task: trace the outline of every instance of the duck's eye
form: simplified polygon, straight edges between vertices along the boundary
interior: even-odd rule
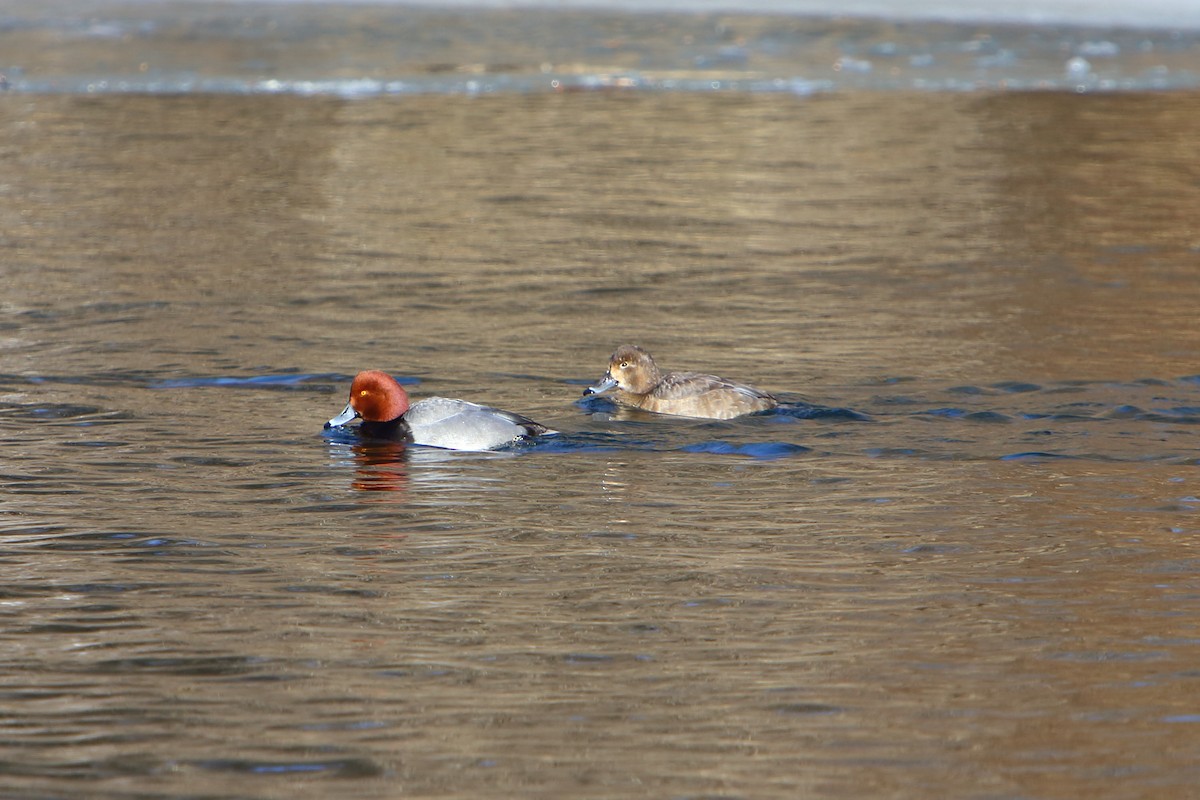
[[[620,369],[625,369],[629,367],[628,362],[622,362],[618,365]]]
[[[361,390],[359,394],[360,397],[365,397],[369,395],[370,394],[369,390]]]

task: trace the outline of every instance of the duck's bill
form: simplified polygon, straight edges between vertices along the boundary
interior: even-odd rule
[[[334,427],[345,425],[355,419],[358,415],[349,402],[344,409],[336,416],[325,423],[324,428],[327,429]]]
[[[599,394],[610,390],[618,386],[617,381],[610,376],[606,376],[596,384],[585,389],[584,396]]]

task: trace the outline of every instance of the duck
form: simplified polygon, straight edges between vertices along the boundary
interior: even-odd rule
[[[358,373],[352,381],[348,403],[339,414],[324,424],[325,429],[343,426],[357,418],[363,421],[359,428],[360,434],[371,438],[400,439],[414,444],[453,450],[479,451],[492,450],[520,441],[557,432],[522,415],[458,399],[432,397],[410,404],[407,392],[391,375],[379,370],[366,370]]]
[[[598,383],[585,389],[584,396],[600,394],[616,388],[614,399],[620,405],[656,413],[696,418],[727,419],[772,409],[779,405],[779,401],[769,393],[748,385],[730,381],[715,375],[689,372],[661,372],[650,353],[635,345],[621,345],[611,356],[608,369]]]

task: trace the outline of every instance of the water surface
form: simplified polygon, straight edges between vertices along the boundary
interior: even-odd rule
[[[1197,783],[1198,493],[1200,401],[1195,160],[1196,94],[899,93],[602,93],[374,97],[13,93],[0,97],[0,263],[5,287],[0,308],[0,611],[4,613],[1,768],[6,793],[24,797],[1185,797]],[[557,439],[509,452],[475,455],[367,442],[322,430],[360,367],[391,370],[417,395],[449,394],[511,407],[563,432]],[[723,422],[657,418],[577,401],[618,343],[638,341],[670,368],[707,368],[781,394],[793,411]]]

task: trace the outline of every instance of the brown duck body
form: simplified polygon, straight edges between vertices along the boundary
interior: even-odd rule
[[[614,399],[621,405],[657,413],[699,418],[726,419],[775,408],[779,403],[772,395],[759,389],[709,374],[689,372],[661,372],[648,352],[632,345],[623,345],[613,353],[606,374],[588,393],[599,393],[615,388]]]

